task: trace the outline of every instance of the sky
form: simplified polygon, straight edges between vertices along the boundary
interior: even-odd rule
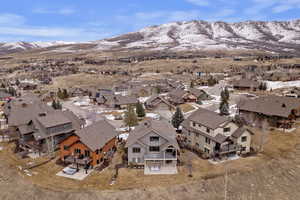
[[[69,41],[80,42],[98,40],[130,32],[136,31],[150,25],[157,25],[170,22],[196,20],[217,21],[236,22],[250,20],[261,20],[265,21],[282,20],[292,20],[300,18],[300,0],[41,0],[2,0],[0,8],[0,42],[30,41]]]

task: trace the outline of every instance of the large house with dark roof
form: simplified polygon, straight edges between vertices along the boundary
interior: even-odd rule
[[[266,96],[248,100],[242,101],[238,104],[238,109],[240,117],[248,124],[254,126],[261,126],[261,122],[264,120],[268,125],[272,127],[287,128],[291,128],[296,121],[300,119],[300,99],[282,96],[277,96],[271,95],[273,96]]]
[[[185,120],[182,125],[183,129],[182,130],[185,140],[185,144],[192,148],[204,153],[209,157],[213,157],[214,158],[218,157],[222,158],[223,156],[239,154],[245,154],[250,152],[251,138],[252,132],[243,127],[239,127],[227,117],[218,115],[218,113],[201,108],[196,111]]]
[[[179,150],[179,146],[176,139],[176,133],[173,127],[168,123],[164,121],[149,120],[142,123],[131,132],[127,140],[126,146],[128,149],[128,163],[130,164],[144,166],[144,174],[177,174],[177,151]]]
[[[75,132],[60,143],[60,159],[66,163],[71,163],[86,166],[90,166],[94,167],[100,164],[112,154],[116,147],[117,138],[118,134],[115,129],[110,123],[105,120],[101,120],[96,122],[91,125],[79,130]]]
[[[18,147],[20,151],[29,152],[36,152],[41,153],[46,152],[53,151],[57,148],[59,143],[75,131],[83,127],[84,122],[81,120],[70,111],[66,110],[67,111],[54,110],[52,107],[48,106],[39,100],[34,98],[18,98],[8,103],[5,107],[5,115],[7,119],[8,126],[10,134],[16,136],[18,143]]]

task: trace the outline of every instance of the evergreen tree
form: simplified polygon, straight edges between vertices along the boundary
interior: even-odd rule
[[[59,87],[58,90],[57,94],[58,98],[63,99],[64,99],[64,96],[62,91]]]
[[[146,113],[145,115],[145,110],[142,104],[140,102],[136,104],[136,112],[138,117],[145,117]]]
[[[227,115],[231,114],[229,112],[229,99],[230,97],[229,92],[227,88],[227,86],[225,89],[221,91],[221,102],[219,106],[219,110],[221,115]]]
[[[138,120],[135,112],[133,106],[128,106],[127,111],[125,113],[124,120],[125,126],[126,124],[129,128],[130,130],[130,127],[136,126],[138,124]]]
[[[190,86],[190,88],[194,88],[194,81],[191,81]]]
[[[184,117],[182,112],[179,106],[178,108],[177,106],[176,111],[172,117],[172,121],[171,121],[174,128],[178,129],[180,125],[184,120]]]
[[[57,104],[55,100],[53,100],[52,103],[52,105],[51,105],[53,109],[57,109]]]
[[[69,98],[69,96],[67,90],[68,89],[63,89],[63,99],[65,99]]]
[[[16,81],[16,85],[19,86],[20,84],[20,82],[18,78]]]
[[[57,100],[56,105],[56,109],[61,110],[62,108],[62,106],[59,100]]]

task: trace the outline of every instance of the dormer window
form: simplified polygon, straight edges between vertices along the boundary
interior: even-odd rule
[[[210,129],[208,127],[206,130],[207,133],[210,133]]]

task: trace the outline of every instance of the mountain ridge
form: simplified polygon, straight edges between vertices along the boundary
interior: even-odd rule
[[[222,22],[224,21],[209,22],[202,20],[197,20],[166,23],[167,24],[149,26],[137,31],[105,39],[88,42],[85,44],[92,44],[86,51],[100,51],[140,49],[151,50],[187,51],[208,50],[259,50],[278,53],[300,54],[300,19],[286,21],[254,21],[250,20],[242,22]],[[32,42],[34,43],[18,42],[12,46],[7,43],[0,43],[0,54],[6,53],[17,52],[40,48],[54,47],[59,51],[75,51],[76,45],[85,43],[72,43],[62,42]]]

